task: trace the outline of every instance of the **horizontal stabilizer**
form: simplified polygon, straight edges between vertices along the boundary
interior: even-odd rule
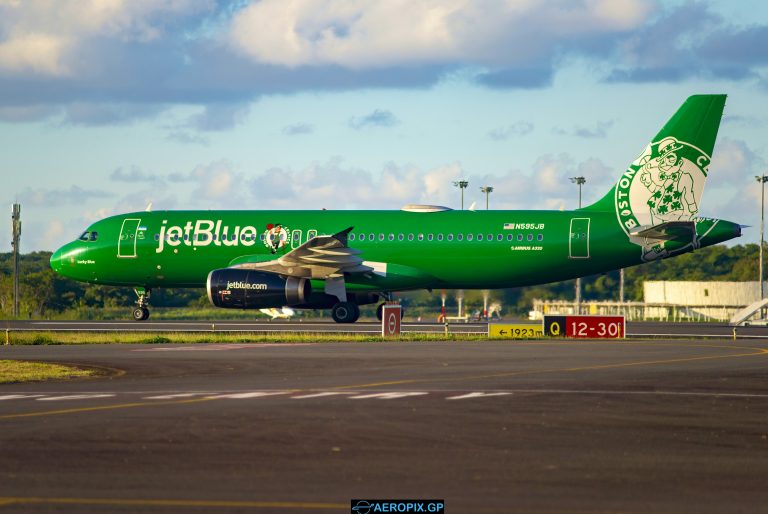
[[[669,221],[657,225],[649,226],[640,226],[630,231],[630,235],[636,237],[669,241],[690,241],[694,238],[696,229],[693,221]]]

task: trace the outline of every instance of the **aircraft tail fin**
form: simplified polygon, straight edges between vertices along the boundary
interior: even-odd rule
[[[665,222],[690,221],[698,215],[700,202],[725,104],[726,95],[696,95],[689,97],[664,126],[636,160],[631,163],[619,180],[602,199],[583,209],[597,211],[615,211],[624,231],[628,234],[636,227],[658,225]]]

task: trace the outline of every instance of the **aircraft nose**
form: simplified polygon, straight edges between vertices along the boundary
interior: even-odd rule
[[[50,259],[50,265],[52,269],[56,272],[60,272],[62,268],[62,263],[61,259],[62,255],[62,248],[57,249],[52,255]]]

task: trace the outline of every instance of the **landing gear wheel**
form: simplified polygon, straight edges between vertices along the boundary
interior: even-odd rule
[[[340,323],[353,323],[357,321],[360,313],[359,308],[354,302],[338,302],[332,309],[332,316],[335,322]]]
[[[150,314],[148,307],[149,303],[149,298],[151,294],[151,289],[141,287],[133,288],[138,298],[136,303],[136,307],[132,313],[133,319],[136,321],[143,321],[149,318]]]

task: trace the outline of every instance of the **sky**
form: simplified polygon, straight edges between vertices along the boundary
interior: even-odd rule
[[[752,225],[738,243],[759,241],[760,187],[754,177],[768,170],[768,3],[751,1],[555,0],[71,0],[0,0],[0,199],[7,207],[6,222],[0,221],[0,247],[10,251],[12,202],[22,203],[22,251],[52,250],[78,236],[90,223],[113,214],[151,209],[397,209],[410,202],[460,207],[460,194],[452,182],[468,179],[465,204],[486,205],[481,186],[493,186],[491,209],[573,209],[579,193],[568,177],[585,176],[584,204],[601,198],[679,106],[690,94],[726,92],[729,96],[699,214]]]

